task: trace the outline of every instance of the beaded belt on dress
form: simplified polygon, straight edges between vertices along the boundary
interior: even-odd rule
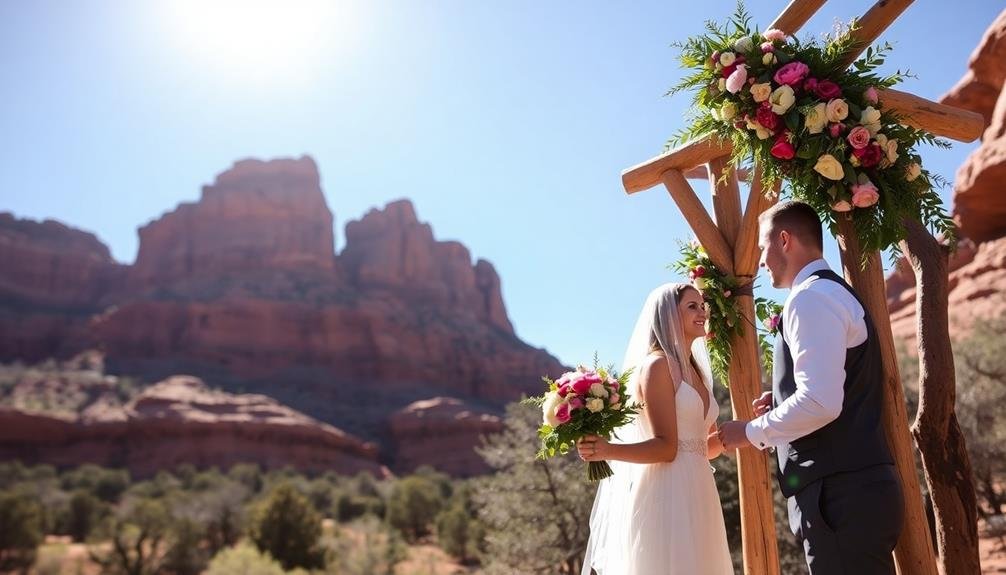
[[[707,439],[697,438],[694,439],[678,440],[678,451],[681,452],[697,454],[704,456],[707,454]]]

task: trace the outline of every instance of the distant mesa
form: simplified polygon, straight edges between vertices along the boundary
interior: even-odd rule
[[[42,223],[0,215],[0,362],[69,358],[87,349],[100,350],[111,373],[158,381],[186,372],[227,390],[265,394],[307,415],[379,444],[381,461],[396,469],[392,453],[414,453],[389,421],[393,414],[417,401],[439,397],[479,406],[479,413],[500,415],[503,404],[539,390],[541,375],[561,373],[565,368],[552,356],[517,339],[503,302],[501,280],[491,263],[481,259],[473,264],[470,251],[462,243],[436,240],[429,224],[420,221],[410,201],[398,200],[346,224],[346,246],[339,255],[334,252],[333,215],[327,206],[314,159],[240,160],[203,189],[199,201],[182,205],[141,227],[137,262],[129,266],[113,262],[106,247],[92,234],[49,221]],[[465,423],[466,448],[447,465],[459,475],[483,468],[471,447],[477,442],[475,428]]]

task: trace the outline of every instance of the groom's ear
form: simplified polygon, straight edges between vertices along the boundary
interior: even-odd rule
[[[785,251],[789,249],[792,245],[792,237],[790,233],[785,230],[780,230],[779,235],[780,247]]]

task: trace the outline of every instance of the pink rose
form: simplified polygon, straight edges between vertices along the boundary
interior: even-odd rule
[[[792,144],[788,140],[786,131],[778,136],[770,151],[773,156],[779,159],[786,160],[792,159],[795,155],[795,150]]]
[[[834,138],[838,138],[845,129],[844,124],[838,123],[832,123],[829,127],[830,135]]]
[[[879,96],[877,90],[872,86],[865,90],[864,97],[867,102],[871,104],[876,104],[879,100]]]
[[[773,28],[766,30],[763,34],[763,36],[766,40],[774,42],[775,41],[780,41],[785,39],[787,35],[786,33],[778,29]]]
[[[774,52],[775,48],[774,44],[769,41],[761,43],[760,48],[763,53],[769,53]]]
[[[620,396],[616,393],[611,393],[609,396],[609,403],[611,404],[618,403],[620,399]]]
[[[862,166],[867,168],[872,167],[878,164],[882,157],[884,157],[884,153],[876,143],[873,143],[861,149],[854,149],[852,153],[860,162]]]
[[[779,68],[774,76],[774,80],[778,83],[788,85],[795,88],[799,86],[809,72],[809,67],[804,63],[797,61],[793,61]]]
[[[871,137],[868,129],[862,126],[855,126],[850,132],[847,137],[849,144],[855,149],[861,149],[865,147],[869,144]]]
[[[557,393],[561,397],[566,397],[572,389],[568,383],[564,383],[558,387]]]
[[[726,80],[726,90],[731,93],[735,94],[743,87],[747,80],[747,67],[745,64],[737,65],[736,71],[735,69]]]
[[[584,407],[584,401],[579,397],[573,397],[569,403],[570,411],[574,411],[580,409]]]
[[[823,100],[829,100],[841,97],[841,89],[836,83],[830,80],[823,80],[818,83],[814,91],[817,96]]]
[[[855,185],[851,187],[852,195],[852,204],[856,207],[861,208],[865,208],[876,204],[879,199],[879,194],[876,188],[872,182],[867,181],[864,183]]]
[[[555,413],[556,417],[560,424],[567,423],[571,418],[570,409],[570,405],[566,403],[561,403],[557,408]]]
[[[813,92],[817,87],[819,81],[815,78],[811,77],[806,80],[803,85],[803,89],[808,92]]]
[[[838,212],[842,212],[842,213],[851,211],[853,209],[852,205],[848,202],[844,200],[840,200],[831,205],[832,210]]]
[[[692,270],[695,275],[696,278],[704,276],[706,271],[704,267],[705,266],[700,265],[698,266],[697,266]]]
[[[756,112],[756,121],[770,131],[775,132],[779,124],[780,117],[772,111],[770,102],[765,100],[759,107]]]
[[[595,383],[585,378],[581,378],[572,382],[571,386],[573,391],[578,394],[582,395],[588,393],[590,386]]]

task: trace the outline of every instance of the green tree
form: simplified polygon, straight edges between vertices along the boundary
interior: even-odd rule
[[[997,318],[976,323],[969,336],[953,345],[958,382],[956,411],[971,459],[977,493],[980,501],[979,512],[984,517],[1002,514],[1006,498],[1003,487],[1006,482],[1006,421],[1002,416],[1002,406],[1006,401],[1006,342],[1006,314]]]
[[[367,515],[345,527],[340,535],[333,537],[326,537],[325,543],[330,555],[330,569],[339,575],[394,575],[396,565],[405,559],[408,550],[398,531],[390,528],[378,518],[371,515]]]
[[[130,477],[128,471],[119,469],[107,469],[91,464],[86,464],[63,474],[60,479],[61,484],[63,489],[68,491],[85,490],[93,494],[103,501],[111,503],[117,501],[130,485]]]
[[[308,569],[319,568],[324,565],[324,555],[318,544],[322,529],[321,518],[311,506],[307,499],[288,483],[282,481],[273,490],[255,515],[252,524],[251,537],[259,549],[270,554],[286,569],[301,567]]]
[[[69,501],[67,523],[67,531],[74,541],[79,542],[85,541],[101,519],[105,512],[105,507],[102,501],[87,491],[81,489],[74,492]]]
[[[224,549],[213,558],[207,568],[206,575],[285,575],[285,572],[278,562],[273,559],[266,553],[262,553],[254,546],[247,544],[242,544],[232,548]]]
[[[435,480],[423,475],[413,475],[404,478],[397,482],[388,501],[387,510],[387,519],[390,525],[400,531],[408,541],[413,542],[430,533],[433,522],[443,505],[443,497],[441,487]]]
[[[89,551],[92,560],[99,564],[105,573],[129,575],[152,575],[160,570],[170,533],[171,519],[162,501],[147,499],[138,499],[125,502],[118,515],[111,518],[106,528],[112,544],[111,551],[103,551],[93,546]]]
[[[477,516],[477,510],[471,498],[471,490],[466,485],[455,491],[451,499],[436,519],[438,544],[449,554],[457,558],[464,563],[473,563],[477,561],[484,549],[485,541],[485,527]]]
[[[538,408],[513,404],[507,408],[503,432],[487,438],[479,453],[496,473],[474,480],[472,495],[478,514],[486,529],[487,560],[485,566],[487,573],[579,573],[588,538],[588,522],[596,486],[585,480],[585,465],[572,455],[544,460],[534,459],[540,442],[536,433],[542,416]]]
[[[174,575],[197,575],[203,572],[210,558],[210,554],[204,543],[205,537],[205,528],[198,523],[186,518],[174,520],[171,527],[171,543],[168,548],[162,564],[162,569]]]
[[[36,500],[23,494],[7,492],[0,492],[0,571],[9,572],[26,569],[34,563],[38,547],[43,540],[43,511]]]

